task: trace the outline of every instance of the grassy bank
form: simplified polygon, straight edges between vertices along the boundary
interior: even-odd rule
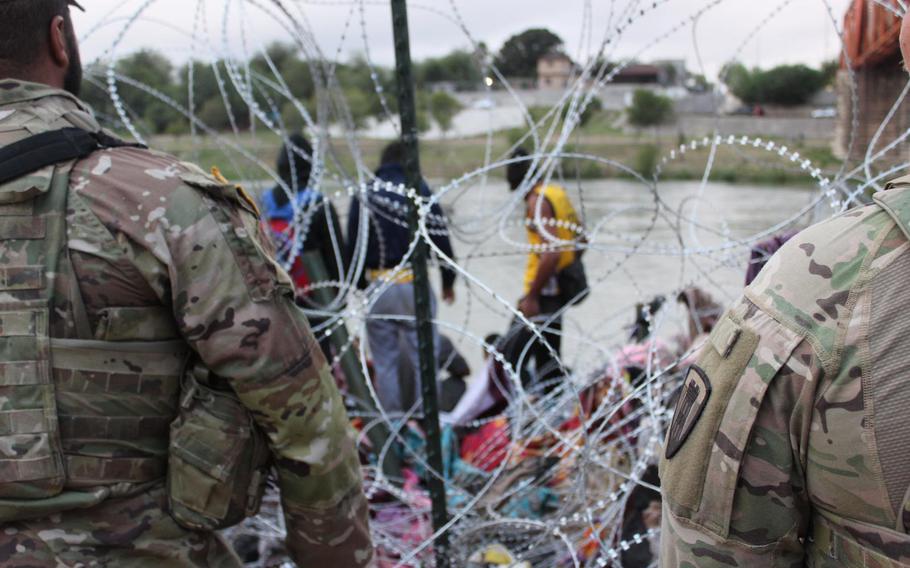
[[[151,141],[154,147],[198,163],[207,168],[216,164],[229,179],[262,179],[266,177],[255,161],[272,164],[280,148],[280,139],[270,132],[256,134],[226,135],[221,143],[214,138],[202,137],[195,142],[188,136],[162,136]],[[620,163],[648,177],[663,156],[687,140],[677,137],[636,136],[608,130],[601,123],[572,136],[566,151],[608,159]],[[719,182],[780,185],[809,184],[812,179],[796,165],[774,153],[749,147],[720,146],[717,153],[711,179]],[[425,176],[430,179],[449,180],[484,167],[487,137],[424,141],[421,145],[421,161]],[[661,180],[700,180],[704,174],[709,152],[702,148],[670,162],[664,167]],[[620,168],[589,160],[578,160],[566,158],[561,163],[563,177],[584,179],[632,177]],[[330,173],[343,179],[356,179],[354,152],[346,139],[334,139],[327,164]],[[822,140],[789,145],[824,170],[835,168],[840,164]],[[381,150],[388,141],[357,138],[356,149],[369,169],[376,168]],[[515,133],[504,132],[495,134],[492,141],[491,158],[495,161],[503,157],[515,139]],[[491,175],[504,175],[501,170]]]

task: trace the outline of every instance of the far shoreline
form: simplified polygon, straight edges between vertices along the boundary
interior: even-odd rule
[[[268,181],[262,166],[255,163],[250,157],[270,167],[281,147],[281,139],[270,131],[254,133],[224,133],[222,142],[210,136],[170,135],[155,136],[149,142],[152,147],[198,163],[206,168],[216,165],[228,179]],[[810,187],[818,183],[797,164],[764,149],[735,144],[718,146],[709,181],[734,185],[756,185],[777,188],[784,186]],[[663,158],[681,145],[703,138],[691,139],[681,136],[613,133],[573,135],[563,152],[596,156],[620,163],[649,179]],[[483,168],[487,150],[488,136],[421,141],[421,163],[425,177],[438,185]],[[610,180],[635,181],[634,176],[615,167],[584,159],[564,158],[553,177],[568,183],[575,181]],[[663,165],[658,182],[679,181],[702,181],[710,152],[700,147]],[[833,176],[843,163],[831,153],[829,140],[806,140],[798,142],[782,140],[778,142],[798,151],[825,175]],[[331,154],[325,159],[330,177],[337,179],[357,179],[356,161],[346,139],[331,139]],[[354,138],[363,166],[370,171],[375,168],[381,149],[390,141],[380,139]],[[491,161],[501,160],[516,141],[517,134],[502,130],[492,135]],[[503,175],[498,169],[487,174],[494,177]]]

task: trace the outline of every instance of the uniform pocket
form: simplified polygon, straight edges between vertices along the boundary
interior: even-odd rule
[[[269,454],[258,429],[247,411],[234,394],[216,391],[190,380],[190,392],[183,397],[188,401],[171,427],[168,466],[168,492],[171,516],[182,526],[195,530],[214,530],[231,526],[257,511],[264,486],[268,466]]]
[[[241,465],[241,459],[250,438],[248,430],[229,432],[197,423],[192,420],[185,420],[172,427],[169,461],[169,493],[174,511],[180,514],[184,507],[190,514],[183,513],[186,523],[202,529],[227,520],[233,491],[232,483]]]
[[[686,520],[725,540],[729,533],[733,501],[742,460],[760,407],[768,386],[802,338],[760,312],[743,320],[749,304],[727,314],[718,324],[695,364],[688,372],[668,434],[660,467],[662,491],[670,509],[676,517]],[[701,401],[706,384],[710,393]]]

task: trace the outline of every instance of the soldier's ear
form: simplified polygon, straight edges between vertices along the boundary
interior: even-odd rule
[[[66,32],[66,20],[63,16],[59,15],[53,18],[50,24],[48,49],[51,60],[54,65],[64,71],[69,68],[70,62],[70,54],[68,48]]]

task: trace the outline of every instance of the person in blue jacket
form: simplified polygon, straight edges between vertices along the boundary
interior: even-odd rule
[[[362,196],[353,198],[348,215],[348,245],[352,266],[358,262],[357,251],[364,256],[365,281],[372,289],[385,289],[372,303],[367,320],[366,329],[374,366],[377,395],[386,412],[399,413],[408,410],[403,407],[406,400],[420,401],[417,380],[405,385],[412,393],[403,393],[399,375],[399,359],[402,348],[415,375],[419,375],[413,280],[413,274],[407,262],[400,271],[393,271],[404,259],[412,239],[408,224],[408,201],[406,197],[388,188],[388,183],[395,187],[405,183],[404,148],[400,142],[393,142],[384,149],[373,187]],[[428,226],[432,241],[447,258],[455,260],[443,211],[437,202],[431,209]],[[450,304],[455,301],[454,284],[457,273],[445,262],[441,260],[442,299]],[[427,183],[421,183],[419,192],[425,199],[432,195]],[[434,315],[436,306],[434,298],[433,305]]]
[[[278,156],[276,168],[280,178],[293,193],[293,201],[284,187],[277,185],[263,193],[261,202],[264,218],[268,224],[277,250],[276,257],[292,277],[298,292],[298,303],[304,307],[318,309],[323,307],[308,292],[310,285],[318,283],[307,272],[300,257],[305,253],[316,252],[321,259],[333,284],[332,289],[338,291],[345,277],[347,248],[334,204],[309,184],[312,171],[313,148],[302,134],[292,134]],[[323,351],[328,359],[332,359],[329,337],[317,332]],[[310,326],[317,328],[328,319],[309,314]]]

